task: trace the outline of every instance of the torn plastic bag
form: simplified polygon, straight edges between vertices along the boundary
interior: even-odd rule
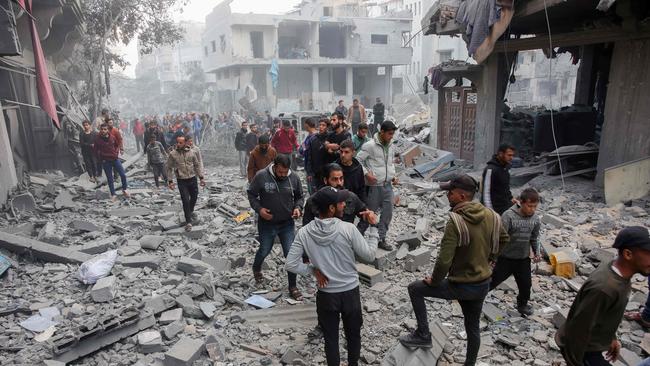
[[[94,284],[101,278],[106,277],[110,272],[116,261],[118,255],[117,250],[111,250],[96,256],[81,264],[78,273],[78,278],[85,284]]]

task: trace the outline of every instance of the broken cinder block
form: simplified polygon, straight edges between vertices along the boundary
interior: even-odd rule
[[[419,268],[427,266],[430,262],[431,253],[428,248],[419,248],[408,253],[406,258],[405,265],[405,269],[410,272],[416,272]]]
[[[371,287],[380,282],[384,281],[383,274],[384,273],[374,268],[364,264],[357,264],[356,266],[359,276],[359,280],[363,283]]]
[[[195,360],[199,357],[204,347],[203,341],[184,337],[177,342],[174,346],[165,353],[164,366],[191,366]]]
[[[408,244],[410,251],[414,250],[418,248],[424,240],[421,233],[417,231],[413,230],[412,231],[406,232],[399,234],[397,238],[396,237],[396,242],[398,246],[404,243]]]
[[[91,289],[91,295],[92,299],[96,302],[106,302],[110,301],[114,298],[117,291],[116,286],[116,276],[109,276],[99,279]]]
[[[195,273],[202,274],[208,271],[212,268],[209,264],[197,259],[195,259],[188,257],[181,257],[177,264],[177,269],[186,273]]]

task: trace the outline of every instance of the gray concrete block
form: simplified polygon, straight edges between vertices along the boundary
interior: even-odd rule
[[[153,214],[152,210],[142,207],[138,207],[134,208],[123,208],[106,211],[109,216],[113,216],[121,218],[125,217],[142,216],[147,216]]]
[[[88,254],[100,254],[105,252],[108,250],[116,247],[116,243],[120,240],[118,236],[109,236],[109,237],[89,242],[85,244],[79,246],[75,246],[69,247],[69,249],[77,251]]]
[[[158,320],[159,323],[163,325],[169,324],[182,319],[183,312],[183,308],[176,308],[174,309],[162,312],[159,319]],[[192,304],[193,306],[193,301]]]
[[[201,261],[206,263],[213,267],[213,271],[215,274],[231,270],[232,266],[230,259],[202,256]]]
[[[165,294],[163,295],[157,296],[145,299],[144,302],[146,308],[150,309],[153,314],[158,314],[173,307],[176,303],[175,299],[169,295]]]
[[[149,330],[138,333],[137,338],[141,353],[145,354],[157,352],[161,352],[163,349],[162,338],[160,332],[153,330]]]
[[[507,314],[497,307],[491,303],[485,302],[483,305],[483,315],[491,322],[495,322],[503,320],[507,317]]]
[[[381,249],[377,249],[374,262],[373,263],[374,267],[380,270],[384,270],[389,266],[391,262],[394,262],[396,258],[397,250],[387,251]]]
[[[204,235],[206,231],[206,230],[205,226],[196,226],[192,228],[192,231],[187,231],[182,227],[177,229],[173,229],[168,231],[165,231],[164,234],[171,235],[182,235],[192,239],[201,239]]]
[[[117,291],[116,280],[116,276],[110,276],[99,279],[91,289],[91,295],[92,299],[96,302],[107,302],[112,300],[115,296]]]
[[[405,269],[410,272],[416,272],[419,268],[429,266],[431,254],[429,248],[419,248],[408,253],[406,258],[405,265]]]
[[[100,231],[101,229],[100,227],[90,222],[83,220],[75,220],[71,222],[70,222],[69,226],[73,229],[79,231],[85,232],[89,232]]]
[[[380,282],[384,281],[383,274],[384,273],[376,269],[367,265],[362,264],[358,264],[356,266],[359,276],[359,280],[363,283],[371,287]]]
[[[180,228],[181,226],[180,224],[173,220],[164,220],[162,219],[157,221],[160,226],[162,231],[167,231]]]
[[[157,250],[158,248],[163,242],[165,238],[163,236],[151,235],[144,235],[139,239],[139,243],[141,247],[141,248],[146,249]]]
[[[566,225],[570,225],[568,221],[565,220],[554,215],[547,213],[543,215],[541,219],[542,223],[546,224],[551,225],[557,228],[562,228]]]
[[[415,229],[415,231],[419,232],[421,234],[428,232],[429,228],[429,220],[426,218],[418,218],[416,222]]]
[[[117,262],[122,265],[126,267],[139,268],[145,267],[149,267],[155,269],[159,267],[161,259],[160,257],[151,255],[139,255],[141,256],[119,257],[118,258]]]
[[[436,323],[430,323],[430,330],[432,334],[432,348],[408,348],[398,343],[389,350],[381,363],[382,366],[402,366],[406,365],[415,366],[423,366],[436,365],[450,336],[449,332],[443,325]]]
[[[200,260],[194,259],[187,257],[181,257],[177,264],[177,269],[186,273],[195,273],[202,274],[212,269],[212,267],[208,264]]]
[[[172,339],[175,337],[184,330],[186,324],[182,321],[175,321],[163,327],[162,332],[163,336],[168,340]]]
[[[200,308],[196,305],[194,301],[189,295],[183,294],[176,298],[176,302],[178,306],[182,308],[182,314],[188,317],[192,318],[196,318],[200,319],[204,317],[203,313]]]
[[[417,231],[413,230],[406,232],[400,233],[396,239],[396,244],[400,245],[404,243],[408,244],[410,250],[414,250],[418,248],[424,240],[421,233]]]
[[[559,329],[566,321],[567,317],[568,317],[569,309],[567,308],[562,308],[557,312],[553,315],[552,322],[555,327]]]
[[[165,353],[164,366],[191,366],[194,361],[198,358],[204,349],[204,345],[203,341],[185,337],[180,339],[174,346]]]

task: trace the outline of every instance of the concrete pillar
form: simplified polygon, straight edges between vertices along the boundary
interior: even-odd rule
[[[13,154],[4,117],[4,113],[0,113],[0,205],[6,203],[9,193],[17,185],[18,180],[13,159]],[[2,105],[0,102],[0,112],[2,109]]]
[[[346,69],[346,96],[350,98],[352,98],[354,93],[353,94],[354,89],[353,88],[353,67],[351,66],[347,66]]]
[[[505,57],[500,53],[493,53],[486,61],[482,70],[477,89],[478,95],[478,101],[476,117],[475,134],[474,166],[477,167],[484,165],[496,151],[500,140],[500,114],[506,85],[507,75]]]
[[[317,67],[312,67],[312,92],[315,93],[319,92],[319,68]]]
[[[392,65],[385,66],[385,70],[386,92],[386,97],[384,98],[385,104],[386,107],[390,107],[392,105],[393,99],[392,78],[393,72],[392,67]]]
[[[575,104],[592,105],[594,97],[594,86],[595,82],[594,67],[595,49],[596,45],[587,45],[585,46],[581,46],[581,59],[576,80],[575,97],[574,102]]]
[[[275,97],[276,97],[272,79],[270,72],[271,67],[270,66],[266,68],[266,94],[270,104],[274,106],[275,104]]]
[[[313,58],[319,58],[320,56],[319,33],[319,23],[311,23],[310,26],[311,27],[310,32],[310,57]]]
[[[430,131],[429,144],[431,147],[438,148],[438,132],[440,107],[441,105],[439,99],[439,92],[430,86],[429,89],[429,106],[431,111],[430,118]]]

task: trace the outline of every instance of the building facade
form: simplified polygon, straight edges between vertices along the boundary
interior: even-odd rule
[[[349,103],[357,96],[363,104],[372,105],[375,97],[381,97],[389,103],[393,94],[392,86],[393,68],[411,62],[412,48],[404,47],[403,38],[411,29],[411,18],[390,17],[374,18],[368,16],[368,9],[359,1],[305,1],[296,10],[284,15],[231,13],[228,1],[218,5],[206,18],[207,27],[203,35],[203,59],[206,72],[215,74],[220,108],[224,110],[239,109],[243,97],[258,111],[271,110],[278,112],[305,110],[333,111],[337,100],[341,99]]]

